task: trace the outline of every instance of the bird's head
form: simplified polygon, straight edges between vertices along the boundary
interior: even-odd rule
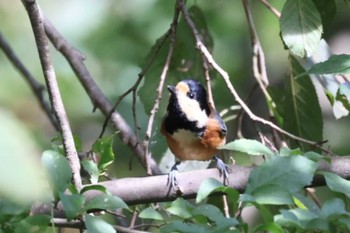
[[[171,94],[168,107],[168,111],[171,110],[170,108],[180,108],[176,110],[184,115],[190,121],[197,121],[197,127],[202,127],[206,124],[208,117],[210,113],[210,109],[208,104],[207,95],[206,89],[202,86],[200,82],[194,80],[185,80],[181,81],[175,86],[167,86],[167,87]]]

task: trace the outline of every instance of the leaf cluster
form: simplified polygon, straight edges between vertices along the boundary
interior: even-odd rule
[[[4,198],[0,199],[0,232],[46,232],[54,217],[53,212],[61,204],[68,223],[74,221],[82,222],[89,233],[102,232],[115,232],[114,221],[108,219],[109,214],[114,215],[121,209],[128,214],[133,210],[137,220],[156,232],[289,232],[345,232],[350,231],[350,210],[348,205],[350,189],[350,182],[335,174],[322,171],[328,189],[333,197],[321,201],[304,188],[311,185],[314,176],[321,173],[316,170],[320,161],[328,161],[327,157],[312,145],[295,140],[286,139],[279,135],[281,141],[287,141],[289,148],[276,145],[274,149],[256,140],[241,138],[233,141],[221,148],[232,154],[240,153],[250,158],[259,158],[261,162],[251,171],[245,191],[241,193],[231,187],[225,186],[215,179],[208,179],[201,184],[195,200],[186,200],[179,198],[169,203],[139,205],[130,207],[120,198],[112,195],[99,182],[107,176],[108,170],[115,160],[112,136],[96,140],[87,158],[81,160],[81,165],[88,174],[85,187],[79,190],[72,184],[72,171],[60,145],[44,152],[41,161],[50,182],[51,194],[46,204],[53,206],[51,215],[30,215],[30,206],[16,203]],[[317,142],[323,141],[323,116],[320,103],[312,77],[322,84],[337,119],[348,115],[350,108],[350,86],[347,80],[337,84],[336,89],[331,89],[326,85],[329,80],[335,81],[339,75],[350,73],[350,54],[330,55],[322,62],[315,62],[314,53],[328,49],[327,43],[321,38],[335,14],[335,0],[286,0],[282,10],[280,20],[280,35],[288,54],[290,72],[283,80],[285,84],[283,88],[271,85],[267,86],[267,92],[272,98],[272,104],[267,104],[267,110],[272,113],[277,125],[300,138]],[[174,83],[186,77],[204,81],[203,59],[195,46],[196,42],[183,16],[178,23],[174,54],[170,63],[166,83]],[[171,41],[165,33],[155,43],[146,57],[144,65],[157,53],[144,78],[142,85],[138,91],[139,98],[147,113],[151,110],[156,94],[155,92]],[[189,8],[189,13],[206,47],[212,52],[214,43],[208,27],[205,15],[198,5]],[[262,220],[251,227],[241,213],[248,208],[254,208],[260,215]],[[155,154],[163,154],[166,145],[160,143],[150,149]],[[165,111],[164,101],[159,108],[158,124]],[[88,192],[96,192],[100,194],[89,200],[84,196]],[[81,152],[81,140],[76,136],[77,150]],[[152,137],[153,141],[160,141],[159,130]],[[209,67],[210,77],[217,77],[216,73]],[[224,96],[220,96],[231,103],[235,102]],[[321,82],[326,76],[328,81]],[[236,120],[235,116],[229,120]]]

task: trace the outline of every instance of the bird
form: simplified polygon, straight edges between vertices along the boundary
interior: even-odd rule
[[[205,161],[215,159],[221,176],[223,175],[225,184],[230,170],[229,166],[216,156],[219,151],[219,147],[224,145],[226,141],[227,127],[217,111],[210,106],[208,102],[207,91],[199,81],[188,79],[181,81],[174,86],[166,86],[170,93],[169,101],[167,107],[167,111],[161,123],[161,134],[165,136],[167,144],[170,150],[175,156],[176,160],[168,175],[168,184],[173,187],[178,185],[177,176],[178,171],[177,167],[183,160],[194,160]]]

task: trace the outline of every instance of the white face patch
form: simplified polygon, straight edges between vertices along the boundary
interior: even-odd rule
[[[201,109],[199,104],[198,101],[190,98],[184,93],[180,92],[178,92],[177,97],[179,105],[182,111],[186,116],[189,121],[196,121],[196,126],[199,128],[205,127],[207,123],[208,119],[208,117],[205,111]]]

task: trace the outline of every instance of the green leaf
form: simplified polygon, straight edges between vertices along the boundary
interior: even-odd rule
[[[279,152],[279,156],[283,157],[284,156],[290,156],[301,155],[304,153],[298,148],[294,149],[290,149],[286,147],[282,147]]]
[[[320,211],[320,210],[316,203],[313,201],[308,197],[300,193],[305,193],[303,192],[299,193],[295,193],[293,197],[294,203],[298,208],[307,210],[314,213],[319,213]]]
[[[226,218],[220,210],[215,206],[207,204],[203,205],[201,205],[195,208],[192,213],[194,217],[195,216],[198,215],[205,216],[210,219],[210,220],[215,222],[216,227],[215,230],[219,232],[223,232],[231,227],[232,227],[238,224],[237,220],[233,218]]]
[[[303,202],[294,196],[293,197],[293,201],[294,203],[298,208],[307,210],[307,208],[303,203]]]
[[[281,13],[280,24],[280,28],[282,37],[285,44],[290,50],[292,54],[302,57],[307,57],[311,56],[317,47],[321,39],[322,33],[322,24],[320,15],[315,6],[312,0],[287,0],[283,8]]]
[[[284,123],[283,128],[293,134],[303,138],[315,141],[322,141],[323,137],[323,121],[322,114],[315,88],[308,76],[295,79],[291,76],[288,79],[286,94],[284,114]],[[303,69],[297,61],[291,57],[291,61],[294,77],[303,72]],[[300,145],[304,151],[315,150],[314,148],[308,145],[302,144]],[[291,147],[296,147],[300,146],[295,141],[291,141]]]
[[[327,186],[333,191],[342,193],[348,197],[349,199],[350,197],[350,181],[347,180],[343,178],[336,174],[328,172],[321,172],[321,174],[323,174],[325,178]]]
[[[77,152],[82,152],[82,143],[80,137],[76,135],[73,135],[73,138],[74,142]]]
[[[328,200],[323,204],[323,205],[321,209],[321,216],[326,219],[328,219],[341,216],[341,215],[345,215],[349,216],[349,214],[346,210],[344,201],[338,198],[333,198]]]
[[[98,163],[98,168],[101,173],[103,173],[109,165],[113,163],[115,155],[114,156],[113,149],[113,141],[114,135],[113,135],[99,139],[94,143],[93,148],[93,152],[94,152],[100,155],[100,157]]]
[[[193,208],[193,207],[190,203],[182,198],[177,198],[176,200],[171,203],[170,207],[167,208],[167,211],[172,214],[180,217],[185,219],[193,217],[192,216],[191,212]]]
[[[198,190],[196,199],[196,203],[198,203],[202,201],[210,195],[211,193],[216,192],[222,192],[226,194],[230,200],[234,202],[238,200],[239,196],[239,195],[238,191],[230,187],[225,186],[220,182],[213,178],[208,178],[202,182]]]
[[[90,190],[94,190],[99,191],[106,194],[109,194],[109,192],[106,187],[100,184],[94,184],[92,185],[87,185],[82,188],[80,192],[81,194]]]
[[[159,78],[161,74],[163,65],[164,65],[170,44],[170,36],[163,35],[157,39],[155,43],[152,47],[149,53],[146,57],[143,66],[147,65],[151,61],[157,50],[159,50],[157,56],[155,56],[152,65],[148,70],[146,75],[144,79],[144,83],[141,87],[138,92],[140,99],[143,104],[146,114],[149,115],[154,103],[156,97],[156,93],[153,91],[157,89],[159,82]],[[165,106],[161,105],[162,109],[164,110]],[[171,67],[170,67],[169,74],[171,71]],[[161,43],[164,45],[161,47]],[[168,95],[163,95],[166,96]]]
[[[63,154],[65,153],[63,145],[63,139],[61,134],[59,133],[57,133],[55,137],[52,139],[51,140],[51,146],[52,150],[54,150],[58,152],[59,154]]]
[[[210,193],[211,193],[216,189],[223,186],[223,184],[215,179],[213,178],[209,178],[205,180],[204,180],[201,184],[198,190],[196,199],[196,203],[198,203],[202,201],[207,197],[208,197]]]
[[[264,205],[262,205],[255,201],[255,199],[252,195],[248,194],[241,194],[239,200],[239,201],[244,203],[244,204],[249,206],[250,204],[256,207],[259,211],[265,223],[271,223],[273,220],[273,216],[270,210]]]
[[[341,218],[343,219],[339,219],[339,223],[344,224],[342,225],[346,226],[347,230],[350,230],[350,218]]]
[[[20,215],[24,212],[26,212],[29,208],[30,210],[30,204],[24,205],[21,203],[14,202],[14,201],[3,198],[0,198],[0,221],[3,214],[4,215]],[[1,220],[0,222],[1,224]]]
[[[349,213],[345,209],[345,205],[342,199],[337,198],[333,198],[326,201],[323,205],[321,211],[312,212],[306,209],[301,209],[281,210],[281,215],[275,215],[275,222],[282,226],[288,227],[293,226],[301,229],[308,230],[316,230],[330,232],[335,232],[335,230],[331,223],[338,224],[338,219],[345,218],[349,218]]]
[[[129,209],[126,203],[120,198],[119,197],[106,194],[102,194],[100,195],[95,197],[87,201],[84,207],[85,210],[94,209],[100,209],[109,210],[114,212],[118,209],[120,208]]]
[[[67,188],[71,181],[72,177],[72,171],[66,158],[62,155],[55,151],[49,150],[48,150],[43,153],[42,158],[42,163],[48,173],[51,184],[54,190],[58,192],[64,192]]]
[[[255,228],[254,228],[253,232],[261,232],[278,233],[284,233],[284,231],[279,225],[272,223],[267,223],[269,224],[264,224],[260,225]]]
[[[78,194],[68,195],[67,195],[63,193],[59,193],[59,196],[64,208],[64,211],[66,215],[68,220],[71,220],[78,216],[82,213],[83,207],[85,200],[83,196]]]
[[[45,233],[49,225],[50,221],[50,216],[46,215],[32,215],[34,216],[29,216],[21,221],[20,222],[15,228],[15,233],[31,232],[40,233]]]
[[[279,224],[280,226],[284,226],[291,227],[289,226],[299,227],[303,229],[305,229],[309,223],[313,220],[319,218],[316,214],[303,209],[292,209],[290,210],[281,210],[281,215],[276,215],[274,219],[275,223]]]
[[[263,163],[262,165],[254,169],[250,174],[249,181],[245,193],[256,197],[263,198],[265,204],[267,200],[273,200],[274,197],[278,201],[282,193],[284,198],[279,200],[286,200],[287,192],[289,192],[292,199],[291,193],[292,194],[300,190],[306,185],[310,185],[317,166],[317,163],[301,156],[292,156],[290,157],[276,157]],[[275,191],[270,193],[264,190],[269,190],[269,186],[276,187]]]
[[[267,90],[273,100],[273,102],[276,104],[268,107],[273,111],[277,122],[279,126],[283,127],[283,116],[281,115],[283,112],[285,97],[285,95],[284,90],[279,87],[275,87],[271,85],[270,84],[267,88]]]
[[[307,152],[304,154],[304,158],[305,157],[315,162],[317,162],[323,159],[324,159],[324,155],[323,157],[321,154],[311,151]]]
[[[346,74],[350,73],[350,55],[346,54],[341,54],[339,55],[333,55],[327,60],[323,62],[317,63],[311,66],[309,70],[308,71],[309,74]]]
[[[220,149],[232,150],[241,152],[246,153],[252,155],[265,155],[269,157],[276,155],[267,147],[261,143],[255,140],[247,139],[237,139],[221,147]]]
[[[336,13],[336,4],[334,0],[313,0],[313,2],[317,8],[320,14],[322,21],[322,23],[325,33],[327,28],[329,26],[333,19]]]
[[[145,219],[162,220],[163,220],[163,216],[157,211],[153,208],[149,207],[145,209],[144,209],[140,212],[139,217]]]
[[[346,116],[350,110],[350,83],[348,82],[344,82],[346,83],[342,83],[339,88],[336,95],[336,101],[341,102],[341,103],[346,110]]]
[[[84,169],[89,173],[90,177],[90,182],[93,184],[97,183],[100,174],[99,170],[97,166],[93,161],[89,160],[82,160],[81,163]]]
[[[186,223],[185,222],[174,220],[176,221],[169,222],[171,223],[165,225],[160,228],[161,231],[159,232],[172,232],[191,233],[195,233],[193,232],[200,233],[205,233],[209,232],[208,226],[203,225]]]
[[[285,188],[279,185],[267,184],[256,189],[250,194],[254,197],[256,202],[260,204],[282,205],[285,204],[293,204],[292,194]]]
[[[337,79],[336,81],[335,76],[334,74],[332,75],[319,75],[322,76],[330,76],[334,77],[332,79],[328,77],[323,79],[327,81],[326,82],[323,86],[325,87],[324,91],[328,99],[332,106],[333,113],[336,119],[339,119],[348,115],[349,114],[350,106],[350,83],[347,81],[339,85]],[[329,84],[327,84],[328,81]]]
[[[334,232],[331,229],[329,222],[324,219],[320,218],[316,218],[309,221],[305,228],[308,229],[312,229],[316,230],[320,232]]]
[[[93,216],[86,214],[85,217],[85,225],[88,233],[116,233],[116,231],[113,227],[113,226],[101,219],[101,218]]]

